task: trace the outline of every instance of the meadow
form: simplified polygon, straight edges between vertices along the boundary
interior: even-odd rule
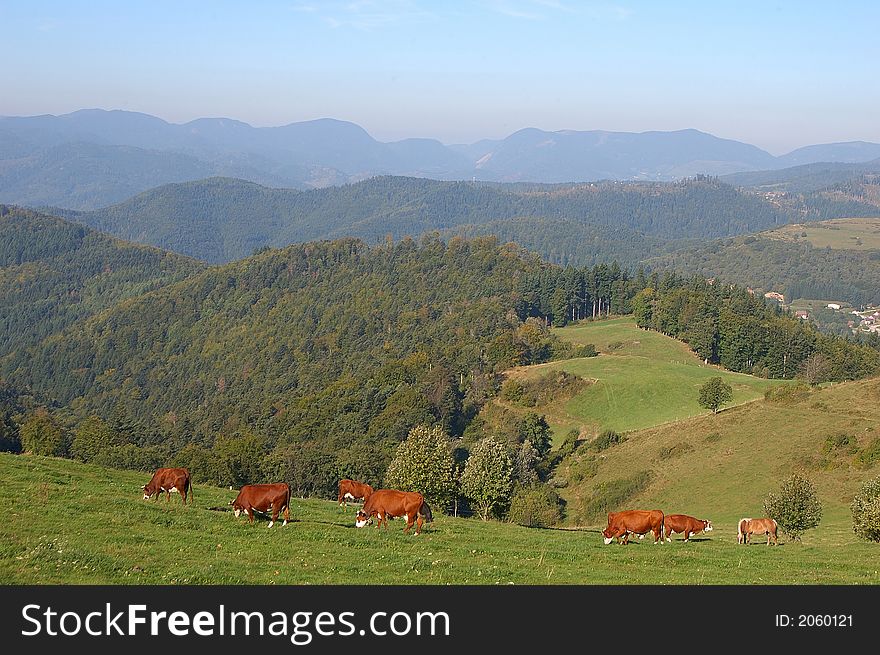
[[[625,546],[605,546],[596,526],[579,529],[529,529],[501,522],[438,516],[420,536],[404,536],[400,519],[385,529],[353,527],[354,507],[341,511],[332,500],[292,500],[292,523],[267,529],[265,519],[250,525],[225,509],[234,491],[197,485],[194,504],[184,508],[178,499],[143,501],[139,487],[149,479],[147,474],[107,469],[60,459],[0,454],[3,482],[0,499],[7,511],[0,529],[0,584],[436,584],[877,584],[880,580],[876,545],[859,542],[844,530],[819,528],[808,533],[800,544],[783,539],[778,547],[736,545],[735,524],[718,520],[716,530],[691,541],[652,546],[648,539]]]
[[[802,224],[791,224],[762,234],[766,237],[785,241],[806,240],[817,248],[825,248],[849,250],[880,250],[880,218],[845,218]]]
[[[720,376],[733,388],[732,406],[760,398],[769,387],[783,383],[725,370],[717,366],[704,364],[685,344],[656,332],[639,329],[631,316],[578,324],[554,330],[559,337],[578,344],[593,344],[600,353],[598,357],[567,360],[510,370],[509,377],[529,379],[543,375],[552,370],[562,370],[592,381],[591,385],[573,398],[541,407],[537,410],[545,414],[554,431],[556,444],[568,430],[575,429],[584,434],[595,434],[607,428],[620,432],[636,430],[705,413],[698,403],[699,388],[710,378]]]

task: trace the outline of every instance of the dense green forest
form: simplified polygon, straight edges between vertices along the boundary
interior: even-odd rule
[[[807,241],[794,242],[768,238],[761,235],[750,235],[698,244],[675,252],[646,260],[645,264],[653,268],[674,269],[684,274],[695,274],[707,277],[717,276],[744,286],[751,286],[760,290],[782,292],[788,300],[800,298],[839,299],[857,305],[880,302],[880,255],[877,251],[816,248]]]
[[[781,203],[738,190],[713,178],[703,177],[672,183],[605,182],[573,185],[507,185],[436,181],[427,179],[385,176],[350,185],[305,191],[268,188],[240,180],[219,178],[162,186],[117,205],[91,212],[63,212],[67,218],[126,239],[147,243],[217,264],[241,258],[264,246],[281,247],[294,243],[351,236],[373,244],[439,230],[467,234],[504,233],[504,238],[527,244],[549,260],[579,266],[615,259],[633,266],[663,242],[724,237],[758,231],[793,222],[874,213],[877,209],[853,196],[804,195]],[[550,234],[562,232],[562,244],[555,243]]]
[[[57,218],[18,208],[0,205],[0,358],[12,350],[35,344],[48,335],[59,332],[77,320],[93,315],[126,299],[180,280],[204,268],[203,264],[185,257],[150,247],[131,244]]]
[[[769,304],[761,297],[737,286],[726,284],[717,279],[710,283],[700,276],[685,279],[668,272],[658,281],[656,277],[631,300],[632,310],[639,326],[655,330],[685,341],[695,353],[709,362],[718,363],[730,370],[772,378],[792,378],[799,374],[806,376],[810,382],[851,380],[877,374],[880,370],[880,344],[875,340],[874,347],[853,343],[841,338],[820,333],[812,326],[783,313],[775,303]]]

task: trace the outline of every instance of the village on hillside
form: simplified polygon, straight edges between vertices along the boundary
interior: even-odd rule
[[[873,305],[867,305],[860,309],[844,301],[798,299],[786,304],[784,294],[770,291],[763,294],[766,299],[777,302],[783,307],[792,311],[794,316],[803,320],[815,320],[822,323],[844,324],[853,334],[864,333],[880,333],[880,307]]]

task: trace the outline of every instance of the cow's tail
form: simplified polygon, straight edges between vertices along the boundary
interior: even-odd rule
[[[660,531],[660,539],[661,543],[665,543],[666,536],[665,529],[665,514],[661,512]]]
[[[194,485],[191,478],[188,481],[188,488],[189,504],[191,505],[194,501]]]
[[[424,518],[426,522],[432,522],[433,520],[432,513],[430,507],[424,500],[421,506],[419,512]]]

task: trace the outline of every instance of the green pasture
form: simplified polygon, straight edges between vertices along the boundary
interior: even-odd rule
[[[812,530],[801,543],[784,542],[777,548],[737,546],[730,508],[716,531],[692,541],[653,546],[646,540],[626,546],[604,546],[596,525],[579,530],[529,529],[505,523],[437,516],[421,536],[402,535],[402,521],[395,519],[387,530],[353,527],[354,509],[340,510],[332,500],[292,500],[292,524],[267,530],[265,520],[251,526],[224,509],[235,492],[197,485],[194,504],[183,508],[178,501],[143,501],[139,491],[149,475],[105,469],[68,460],[0,454],[0,499],[7,511],[0,529],[0,582],[7,584],[459,584],[699,584],[810,583],[873,584],[880,582],[877,546],[858,542],[843,529]],[[844,517],[835,515],[833,526],[843,525]]]

